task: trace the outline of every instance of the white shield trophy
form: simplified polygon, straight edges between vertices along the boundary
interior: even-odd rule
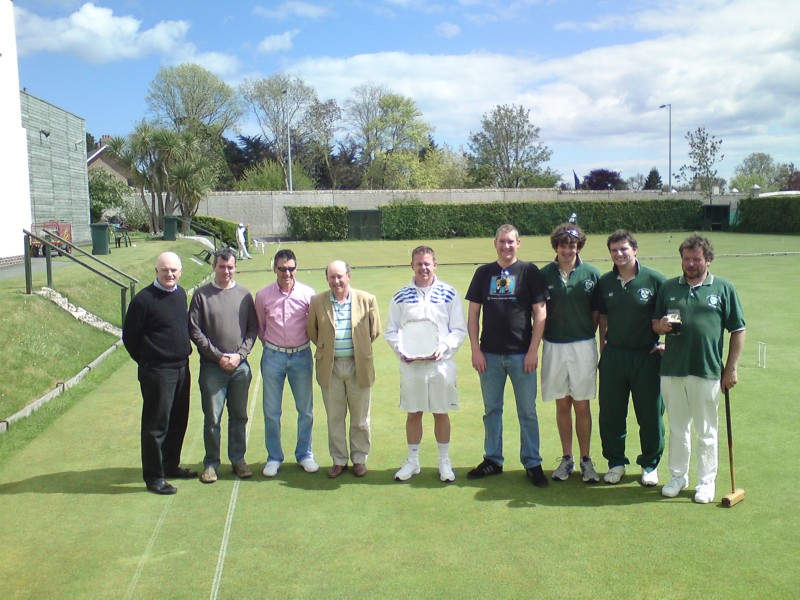
[[[439,347],[439,332],[437,324],[428,318],[410,320],[404,323],[399,330],[399,350],[402,355],[410,359],[426,359],[432,357],[437,351]]]

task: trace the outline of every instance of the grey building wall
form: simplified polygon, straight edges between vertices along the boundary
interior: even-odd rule
[[[476,190],[348,191],[250,192],[216,192],[200,202],[198,214],[219,217],[248,224],[251,237],[268,238],[280,238],[287,236],[288,224],[285,206],[345,206],[355,210],[376,209],[381,205],[416,198],[428,203],[511,202],[538,201],[575,201],[577,211],[581,201],[604,200],[632,200],[651,199],[655,201],[671,199],[702,199],[702,194],[695,192],[668,194],[656,191],[613,191],[607,192],[577,191],[562,191],[555,189],[484,189]],[[739,197],[735,195],[714,197],[714,204],[731,204],[734,211]]]
[[[20,92],[22,123],[27,132],[28,155],[30,182],[32,221],[37,222],[52,220],[72,222],[73,242],[86,244],[91,238],[89,224],[90,219],[85,137],[85,120],[25,92]]]

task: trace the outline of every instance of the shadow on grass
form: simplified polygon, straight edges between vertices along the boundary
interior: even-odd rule
[[[108,494],[112,495],[132,493],[143,493],[144,487],[141,469],[123,467],[119,468],[107,468],[82,471],[70,471],[44,474],[13,482],[0,484],[0,495],[33,493],[44,494]]]
[[[550,481],[549,487],[544,489],[536,488],[526,476],[523,470],[506,471],[500,475],[477,480],[469,480],[466,476],[471,467],[455,469],[456,481],[449,483],[440,482],[436,467],[423,467],[421,473],[404,483],[393,480],[396,469],[372,470],[363,478],[355,478],[351,467],[336,479],[328,479],[325,467],[315,474],[306,474],[299,469],[295,472],[290,466],[286,471],[282,469],[274,479],[258,478],[265,483],[273,483],[295,489],[310,491],[335,491],[345,486],[355,485],[396,487],[401,486],[422,489],[446,489],[452,487],[475,490],[475,500],[486,502],[507,502],[510,508],[532,508],[540,505],[570,507],[621,506],[665,501],[660,492],[661,486],[644,487],[639,484],[639,475],[626,475],[616,486],[603,483],[585,484],[577,474],[565,482]]]

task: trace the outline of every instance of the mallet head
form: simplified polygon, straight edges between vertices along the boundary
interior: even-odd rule
[[[721,505],[728,508],[733,506],[741,501],[745,499],[745,491],[742,489],[737,489],[723,497],[721,501]]]

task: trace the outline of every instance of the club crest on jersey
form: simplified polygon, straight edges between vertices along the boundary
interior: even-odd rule
[[[719,296],[715,295],[710,295],[707,299],[708,306],[715,308],[719,307],[721,302]]]
[[[585,280],[583,283],[584,290],[587,292],[592,292],[590,291],[594,288],[595,282],[591,280]]]
[[[653,295],[653,291],[649,289],[645,288],[643,288],[639,290],[639,296],[641,301],[645,302],[649,300]]]

